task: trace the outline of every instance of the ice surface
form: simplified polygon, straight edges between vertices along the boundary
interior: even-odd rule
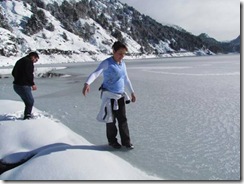
[[[135,149],[129,152],[113,152],[133,165],[150,174],[155,174],[163,178],[171,180],[240,180],[240,55],[226,55],[224,56],[172,58],[127,61],[128,74],[130,78],[137,95],[137,102],[127,105],[127,113],[130,132]],[[69,76],[65,78],[35,79],[39,90],[34,92],[36,108],[51,114],[75,132],[81,135],[91,143],[99,145],[107,143],[104,123],[96,122],[96,117],[101,103],[98,89],[103,78],[98,79],[91,86],[91,91],[87,97],[83,97],[81,91],[87,76],[97,67],[98,63],[81,63],[79,64],[69,64],[66,69],[60,71]],[[19,100],[18,96],[12,91],[11,78],[0,79],[0,98],[7,99]]]

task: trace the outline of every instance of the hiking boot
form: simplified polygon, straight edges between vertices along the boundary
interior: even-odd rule
[[[116,149],[120,149],[121,147],[121,145],[117,142],[113,142],[115,143],[109,143],[110,146]]]
[[[28,120],[33,118],[34,117],[30,114],[28,114],[24,116],[23,120]]]
[[[134,148],[133,144],[129,143],[131,144],[122,145],[124,146],[128,149],[134,149]]]

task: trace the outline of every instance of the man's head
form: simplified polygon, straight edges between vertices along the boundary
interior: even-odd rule
[[[114,43],[112,47],[113,51],[113,56],[115,60],[115,61],[120,62],[121,62],[121,61],[124,57],[126,53],[128,50],[126,45],[119,41],[118,41]]]
[[[36,63],[38,61],[39,57],[38,53],[36,52],[30,52],[28,55],[28,57],[30,57],[33,63]]]

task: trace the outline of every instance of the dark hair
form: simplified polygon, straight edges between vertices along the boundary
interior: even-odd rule
[[[122,48],[126,49],[126,51],[128,51],[127,46],[123,43],[119,41],[117,41],[113,44],[112,48],[115,52]]]
[[[29,57],[33,56],[37,58],[39,58],[39,56],[37,52],[31,52],[28,54]]]

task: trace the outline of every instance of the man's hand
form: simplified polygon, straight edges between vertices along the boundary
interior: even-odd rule
[[[85,97],[87,93],[89,93],[90,90],[90,86],[86,83],[85,82],[82,92]]]
[[[35,85],[33,85],[32,88],[33,91],[37,90],[37,86]]]
[[[131,101],[134,102],[136,101],[136,98],[135,93],[131,93]]]

